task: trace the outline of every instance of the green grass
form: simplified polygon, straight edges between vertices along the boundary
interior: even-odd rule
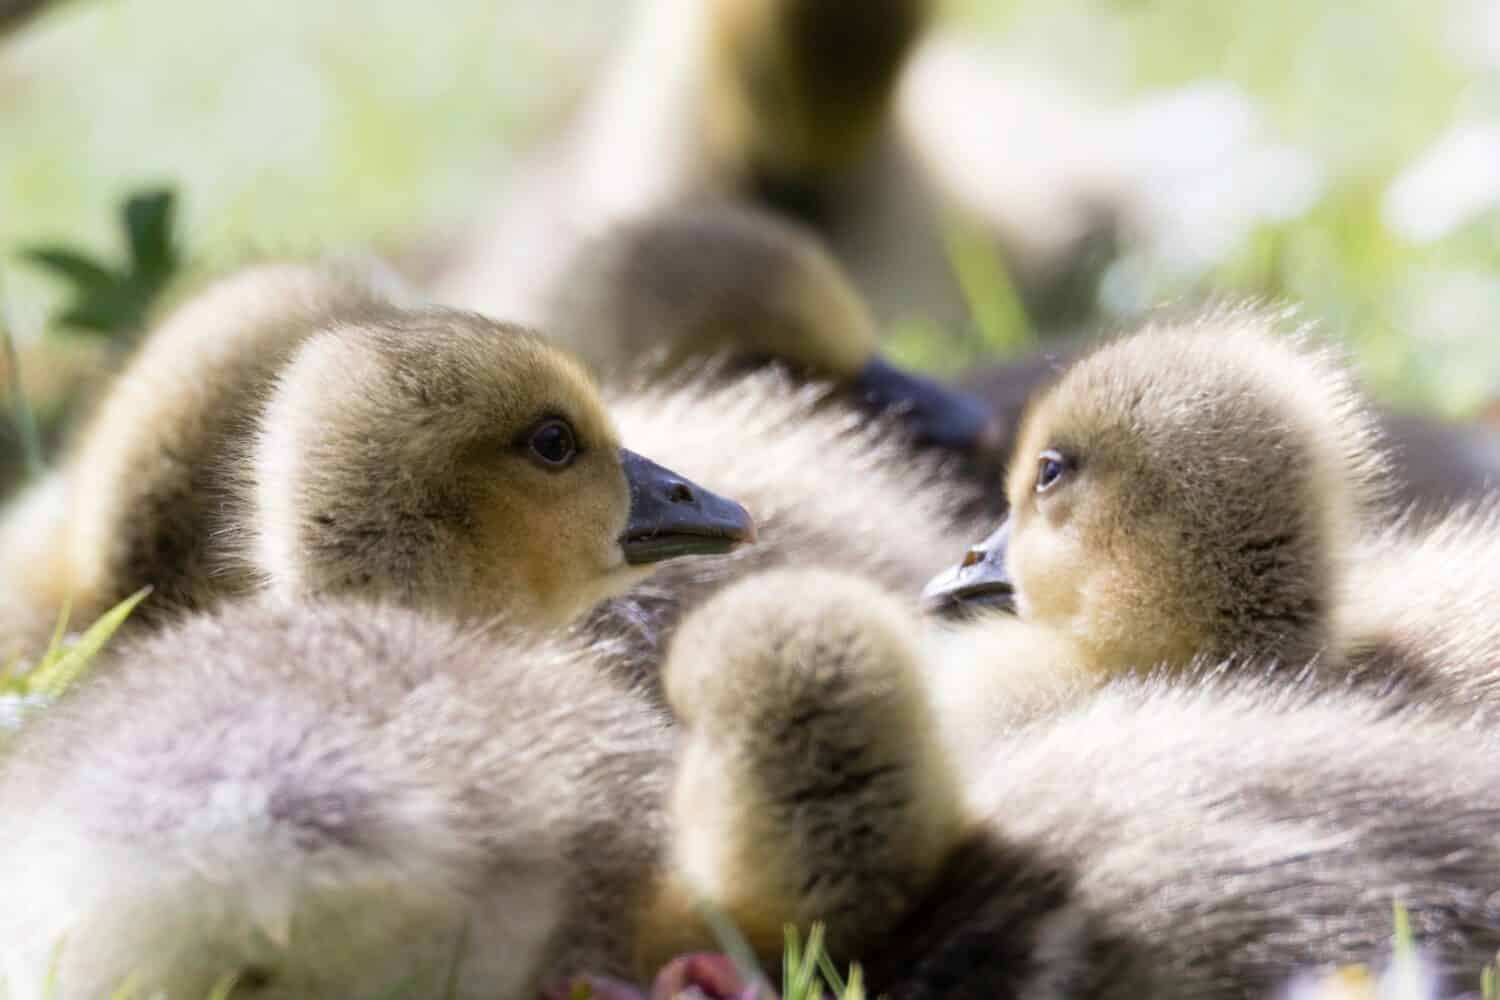
[[[88,673],[100,651],[149,592],[148,587],[134,594],[111,609],[94,622],[80,636],[68,636],[69,613],[66,607],[60,615],[48,646],[33,663],[14,662],[0,666],[0,704],[15,708],[14,717],[21,722],[65,695]],[[0,727],[0,749],[4,749],[6,732]]]
[[[862,971],[858,965],[852,965],[847,974],[841,972],[825,948],[826,927],[815,921],[804,938],[795,926],[785,925],[780,1000],[820,1000],[831,993],[834,1000],[866,1000]],[[743,980],[755,990],[758,997],[776,996],[748,943],[728,917],[711,904],[701,902],[700,910],[723,950],[734,962]]]
[[[1460,67],[1444,48],[1448,4],[1375,0],[1214,0],[956,0],[951,6],[960,25],[1064,71],[1100,93],[1120,95],[1177,86],[1208,77],[1234,82],[1260,101],[1270,124],[1289,141],[1311,152],[1327,173],[1324,194],[1306,216],[1253,231],[1224,264],[1199,282],[1160,284],[1156,299],[1202,293],[1286,297],[1353,347],[1371,386],[1383,397],[1453,415],[1466,414],[1500,393],[1500,316],[1430,317],[1450,279],[1471,274],[1500,280],[1500,217],[1495,213],[1429,246],[1406,243],[1381,220],[1381,200],[1390,182],[1468,109],[1500,116],[1500,92],[1493,77]]]

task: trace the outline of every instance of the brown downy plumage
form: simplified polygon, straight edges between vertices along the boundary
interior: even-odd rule
[[[616,226],[581,250],[557,289],[545,330],[604,378],[615,379],[643,370],[669,372],[724,356],[736,366],[777,360],[821,379],[853,380],[878,351],[874,325],[865,304],[834,261],[811,233],[796,224],[751,208],[727,204],[665,212]]]
[[[648,0],[640,5],[581,106],[552,139],[521,161],[493,208],[440,259],[427,267],[436,299],[537,324],[575,249],[614,224],[705,201],[732,200],[753,203],[813,225],[855,277],[882,324],[919,315],[954,328],[970,320],[968,303],[949,259],[950,215],[966,216],[999,245],[1031,315],[1051,324],[1076,321],[1093,300],[1092,289],[1118,231],[1119,196],[1072,175],[1045,193],[1049,209],[1039,213],[1030,192],[978,199],[954,179],[951,165],[974,151],[974,144],[931,122],[950,116],[952,95],[966,84],[941,68],[953,61],[940,43],[913,85],[908,69],[939,9],[932,0],[870,0],[856,5],[829,0]],[[1032,184],[1056,180],[1050,164],[1030,159],[1015,175]],[[1070,107],[1043,100],[1041,115],[1076,133]],[[1035,104],[1033,94],[1023,93],[1004,109],[1011,116]]]
[[[779,570],[748,577],[698,608],[685,620],[663,667],[663,685],[683,731],[673,803],[672,883],[662,892],[647,967],[693,945],[691,911],[682,902],[702,896],[720,907],[765,959],[780,955],[784,925],[828,921],[835,953],[887,931],[916,900],[960,832],[960,788],[924,692],[920,631],[904,603],[857,577],[820,570]]]
[[[1187,668],[1201,659],[1251,658],[1338,678],[1357,677],[1389,688],[1393,705],[1425,688],[1427,696],[1463,706],[1490,699],[1500,665],[1499,575],[1490,569],[1500,548],[1500,521],[1492,505],[1459,509],[1441,518],[1411,512],[1390,527],[1387,466],[1374,419],[1356,394],[1347,371],[1301,337],[1276,335],[1268,318],[1243,311],[1155,329],[1102,346],[1076,363],[1036,400],[1024,421],[1007,482],[1012,514],[999,530],[928,587],[929,605],[952,610],[987,604],[1014,605],[1020,620],[993,617],[957,630],[947,640],[957,659],[975,670],[969,647],[994,642],[1004,663],[1006,642],[1043,642],[1022,634],[1039,627],[1073,648],[1054,658],[1069,685],[1082,673],[1101,679],[1121,672]],[[1009,704],[1022,705],[1036,670],[1014,677]]]
[[[15,625],[51,620],[65,604],[72,604],[77,620],[87,620],[142,585],[155,585],[162,603],[190,603],[193,579],[214,575],[224,567],[210,565],[210,539],[219,526],[210,522],[229,494],[221,464],[231,465],[244,451],[233,444],[247,432],[256,400],[292,349],[331,308],[365,308],[372,303],[358,290],[299,268],[256,270],[215,286],[182,307],[153,332],[86,423],[58,472],[7,511],[6,535],[26,543],[18,555],[15,546],[6,546],[4,642],[34,643],[36,636]]]
[[[783,920],[828,917],[837,960],[861,961],[870,993],[899,999],[928,997],[1233,998],[1274,995],[1299,970],[1386,958],[1395,901],[1406,907],[1425,958],[1449,986],[1470,982],[1500,943],[1500,747],[1490,727],[1419,708],[1397,715],[1361,692],[1289,687],[1285,679],[1238,669],[1201,681],[1121,679],[1030,723],[998,731],[984,772],[966,772],[960,785],[947,769],[931,706],[919,704],[924,680],[899,610],[862,582],[822,574],[786,575],[724,594],[687,624],[666,671],[667,691],[686,722],[675,810],[677,877],[759,930]]]
[[[1393,494],[1386,510],[1398,514],[1412,508],[1427,514],[1440,514],[1480,502],[1500,488],[1500,426],[1477,421],[1453,422],[1381,406],[1374,411],[1389,458]],[[1101,343],[1097,338],[1077,336],[1048,342],[1045,348],[1030,357],[975,369],[958,381],[959,388],[984,401],[992,411],[1000,449],[1009,452],[1029,401],[1052,383],[1069,364]],[[990,492],[998,511],[1004,511],[1005,499],[1001,491]]]
[[[892,365],[880,353],[873,320],[861,296],[811,231],[762,211],[725,204],[666,212],[615,227],[580,251],[560,283],[544,328],[606,380],[666,374],[717,363],[725,376],[774,361],[799,377],[834,384],[842,397],[872,413],[896,412],[916,443],[937,446],[979,461],[999,462],[999,436],[986,407],[978,399]]]
[[[1348,639],[1341,608],[1353,548],[1381,501],[1382,463],[1376,431],[1348,376],[1328,355],[1291,336],[1275,336],[1273,319],[1252,312],[1223,312],[1108,343],[1077,362],[1029,408],[1008,473],[1009,519],[928,592],[931,603],[992,599],[1013,603],[1022,620],[1057,631],[1079,645],[1101,674],[1247,655],[1300,667],[1315,656],[1339,659]]]
[[[529,1000],[549,972],[586,969],[628,975],[637,923],[663,843],[672,734],[663,713],[609,680],[591,649],[564,640],[470,635],[411,611],[350,604],[229,604],[108,652],[94,679],[32,722],[0,777],[0,875],[6,887],[0,914],[0,973],[15,999],[104,997],[127,985],[142,993],[204,998],[225,975],[237,976],[236,998],[428,996]]]
[[[9,580],[26,606],[96,612],[146,584],[155,588],[146,617],[265,586],[288,595],[355,593],[477,620],[503,614],[515,621],[561,622],[645,576],[647,564],[682,554],[727,550],[753,533],[744,510],[622,448],[592,381],[577,363],[532,332],[470,314],[438,309],[398,309],[357,286],[302,267],[254,269],[222,282],[181,308],[154,333],[105,399],[61,473],[70,509],[42,554]]]
[[[776,197],[805,198],[827,193],[867,156],[874,142],[886,128],[890,102],[906,57],[932,17],[932,0],[872,0],[854,7],[834,0],[717,0],[709,23],[702,128],[711,157],[738,169],[740,185]]]
[[[566,271],[549,309],[546,330],[579,355],[607,382],[628,374],[672,373],[718,358],[729,375],[759,364],[778,362],[800,376],[834,383],[845,397],[871,412],[896,411],[908,432],[918,443],[935,444],[964,456],[956,471],[981,488],[984,508],[999,513],[1007,508],[1001,483],[1026,403],[1068,364],[1100,344],[1082,337],[1055,343],[1037,357],[987,369],[953,387],[901,371],[882,359],[869,310],[840,266],[805,228],[751,208],[719,205],[664,212],[613,228],[583,248]],[[1409,503],[1440,512],[1478,497],[1500,483],[1500,437],[1480,426],[1454,426],[1382,409],[1375,415],[1387,444],[1395,487],[1391,511]]]
[[[499,204],[454,252],[431,284],[437,300],[539,323],[572,253],[614,224],[706,200],[762,198],[792,208],[823,200],[866,158],[885,128],[891,95],[905,60],[930,18],[931,0],[877,0],[855,5],[817,0],[654,0],[639,6],[605,73],[559,137],[536,152],[513,176]]]

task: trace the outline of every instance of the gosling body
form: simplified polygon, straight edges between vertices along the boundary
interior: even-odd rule
[[[808,576],[752,592],[748,609],[703,607],[667,668],[668,696],[687,716],[683,760],[716,764],[682,768],[676,802],[730,802],[728,808],[676,809],[679,868],[715,902],[772,901],[762,921],[828,916],[840,961],[861,961],[871,993],[894,997],[1231,998],[1274,995],[1304,970],[1387,959],[1395,902],[1406,908],[1423,955],[1451,989],[1472,981],[1500,941],[1497,889],[1500,749],[1484,721],[1416,705],[1399,714],[1364,691],[1291,685],[1273,672],[1206,667],[1192,677],[1120,678],[1028,722],[997,730],[987,758],[954,765],[930,726],[890,725],[891,702],[922,695],[923,679],[889,607],[858,580]],[[864,906],[864,883],[847,873],[876,870],[889,858],[904,858],[906,907]],[[836,691],[818,711],[785,696],[789,677]],[[768,857],[797,844],[794,868],[742,862]],[[904,710],[944,726],[945,714],[919,705]],[[823,753],[777,755],[781,746],[829,748]],[[765,738],[795,725],[795,742]],[[766,822],[724,821],[744,814]]]
[[[63,464],[68,508],[49,573],[29,575],[28,586],[40,589],[40,606],[55,609],[69,599],[79,614],[97,613],[147,583],[157,588],[153,604],[194,606],[202,581],[211,579],[228,592],[244,589],[249,581],[211,540],[227,528],[220,514],[232,499],[231,471],[244,456],[243,440],[279,366],[308,334],[341,309],[359,316],[377,308],[376,300],[352,286],[299,267],[259,268],[218,284],[180,309],[147,339],[136,358],[112,385]]]
[[[0,916],[0,965],[17,1000],[106,996],[122,986],[200,997],[231,975],[242,990],[269,997],[427,995],[532,998],[543,975],[582,968],[627,975],[634,951],[634,926],[657,866],[672,740],[664,714],[608,679],[587,647],[561,642],[483,640],[410,611],[345,604],[309,604],[278,608],[258,602],[195,617],[108,655],[95,680],[33,722],[0,777],[0,863],[8,890]]]

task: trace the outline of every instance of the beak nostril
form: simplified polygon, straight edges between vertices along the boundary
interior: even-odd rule
[[[669,493],[669,498],[672,503],[682,504],[695,502],[696,498],[690,487],[683,483],[676,483],[672,487]]]
[[[969,568],[980,563],[983,560],[984,554],[983,550],[978,548],[970,548],[965,554],[961,563],[961,568]]]

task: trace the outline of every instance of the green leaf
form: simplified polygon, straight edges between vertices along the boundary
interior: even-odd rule
[[[177,261],[172,239],[175,193],[168,188],[158,188],[135,194],[126,201],[122,212],[130,259],[130,276],[136,284],[159,288],[176,268]]]
[[[84,330],[105,334],[112,338],[118,334],[139,329],[145,312],[129,290],[115,289],[107,292],[103,291],[87,299],[80,299],[58,317],[61,323]]]
[[[36,247],[25,252],[24,259],[66,280],[72,286],[73,296],[58,319],[62,325],[124,341],[144,327],[155,301],[174,276],[180,263],[173,239],[175,193],[167,188],[155,188],[131,195],[121,206],[121,218],[128,256],[126,267],[118,270],[87,255],[61,246]]]
[[[80,253],[58,246],[45,246],[27,249],[21,253],[21,257],[72,282],[80,292],[87,293],[99,288],[119,286],[121,278],[106,266]]]

